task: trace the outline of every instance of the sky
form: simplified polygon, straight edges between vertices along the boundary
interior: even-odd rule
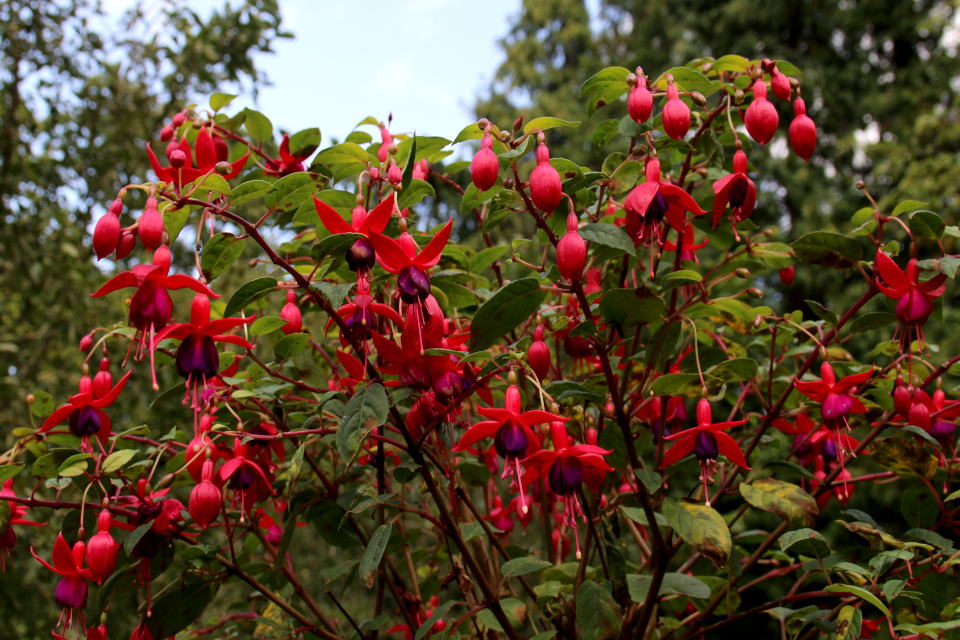
[[[260,54],[256,61],[274,85],[262,88],[256,104],[248,97],[236,98],[227,111],[248,105],[261,111],[278,127],[292,132],[319,125],[326,147],[334,136],[341,140],[368,114],[385,122],[390,112],[395,116],[391,130],[452,138],[474,119],[471,108],[477,94],[483,93],[504,56],[496,42],[508,32],[510,19],[518,14],[521,0],[484,0],[480,4],[461,0],[280,0],[284,29],[293,33],[295,38],[275,41],[275,54]],[[119,17],[135,0],[104,0],[107,15]],[[191,0],[190,7],[202,15],[225,0]]]

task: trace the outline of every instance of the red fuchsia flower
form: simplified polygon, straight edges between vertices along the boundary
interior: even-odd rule
[[[786,75],[780,72],[773,62],[773,65],[770,71],[771,77],[771,89],[776,97],[787,102],[790,98],[791,94],[791,89],[789,80]]]
[[[101,625],[95,627],[91,626],[87,631],[85,638],[85,640],[107,640],[107,630],[106,625],[101,624]],[[52,634],[55,640],[72,640],[67,633],[61,634],[54,632]],[[74,638],[79,637],[75,635]]]
[[[807,162],[813,154],[816,147],[816,127],[814,122],[807,114],[804,100],[799,96],[793,101],[794,117],[789,128],[789,135],[791,146],[796,154]]]
[[[155,640],[152,633],[147,626],[145,622],[141,622],[135,629],[131,635],[130,640]]]
[[[393,138],[388,128],[381,122],[379,125],[381,136],[381,144],[377,153],[379,162],[383,163],[386,162],[389,152],[389,147],[393,142]]]
[[[428,316],[424,314],[425,308],[425,301],[430,294],[430,281],[426,271],[438,263],[443,249],[449,239],[452,229],[452,217],[448,222],[429,242],[421,252],[416,242],[405,230],[397,241],[371,230],[370,239],[376,252],[379,263],[389,272],[397,275],[397,283],[401,300],[409,305],[415,305],[420,315],[420,325],[424,325]]]
[[[208,457],[213,460],[220,459],[229,459],[230,455],[228,450],[219,448],[211,439],[209,434],[215,418],[209,414],[204,414],[199,417],[198,425],[195,425],[195,436],[188,444],[185,453],[187,470],[195,482],[200,482],[203,464]]]
[[[137,287],[130,301],[129,317],[139,336],[138,357],[146,344],[150,353],[154,390],[158,389],[154,368],[154,354],[155,334],[166,326],[172,316],[173,304],[168,291],[187,288],[214,298],[220,297],[204,285],[195,279],[183,274],[168,275],[172,257],[169,248],[162,244],[154,253],[152,265],[135,265],[131,270],[123,272],[113,277],[91,296],[98,297],[129,287]],[[138,341],[135,335],[134,342]]]
[[[498,159],[493,150],[493,140],[490,134],[486,133],[481,142],[481,148],[471,161],[471,178],[473,183],[477,188],[481,192],[488,190],[496,183],[500,167]]]
[[[119,242],[116,249],[115,260],[120,260],[126,258],[132,251],[136,244],[136,236],[133,230],[127,229],[121,232]]]
[[[414,163],[412,174],[412,179],[425,181],[428,179],[430,171],[430,165],[426,159],[422,159]]]
[[[0,535],[0,572],[5,571],[5,563],[16,543],[16,534],[13,527],[14,525],[37,526],[43,526],[46,524],[30,521],[22,518],[30,510],[28,506],[12,502],[8,502],[11,509],[10,516],[6,532]],[[11,478],[3,482],[0,492],[0,500],[6,497],[17,497],[13,490],[13,479]]]
[[[689,106],[680,99],[678,91],[674,83],[670,80],[666,91],[667,97],[667,101],[663,109],[662,118],[664,129],[668,136],[676,140],[680,140],[684,138],[689,129],[691,120],[691,114]]]
[[[713,208],[713,228],[716,228],[728,205],[731,207],[731,223],[736,239],[740,239],[736,229],[737,224],[750,216],[754,209],[756,201],[756,188],[754,182],[747,176],[748,166],[747,156],[741,149],[735,152],[733,163],[733,172],[716,181],[713,186],[715,197]]]
[[[280,314],[280,318],[286,321],[286,324],[281,327],[281,329],[285,335],[289,335],[302,332],[302,314],[296,302],[296,292],[291,289],[286,292],[286,303],[282,308]]]
[[[157,333],[152,346],[154,350],[157,344],[165,339],[181,340],[175,356],[177,371],[184,378],[187,391],[182,404],[189,404],[197,412],[200,408],[200,396],[197,390],[205,388],[208,379],[213,380],[219,373],[219,353],[216,346],[217,342],[233,344],[249,350],[255,347],[240,336],[230,335],[223,333],[255,321],[255,315],[248,318],[226,318],[210,321],[210,300],[204,293],[198,293],[193,300],[191,310],[191,322],[172,324]]]
[[[187,183],[193,182],[202,176],[213,173],[220,159],[213,138],[206,127],[202,127],[198,133],[194,147],[195,151],[196,168],[192,166],[194,158],[189,143],[185,137],[180,142],[176,149],[184,154],[183,165],[179,168],[171,167],[162,167],[149,144],[147,146],[148,157],[152,168],[160,180],[173,183],[180,187]],[[249,155],[249,151],[239,159],[231,163],[231,171],[223,176],[226,180],[234,179],[238,175],[245,165]],[[173,166],[172,154],[173,150],[168,149],[167,156]]]
[[[108,509],[104,509],[99,513],[97,526],[98,532],[92,536],[87,547],[87,557],[90,575],[101,586],[105,580],[111,576],[116,567],[119,548],[119,544],[115,541],[110,532],[112,524],[112,518]]]
[[[686,261],[692,261],[699,264],[699,259],[696,252],[703,248],[709,243],[709,239],[705,238],[701,243],[696,243],[695,238],[695,230],[692,224],[688,223],[684,226],[683,236],[683,240],[681,248],[681,260]],[[665,251],[677,251],[677,243],[668,240],[664,245]]]
[[[387,180],[391,185],[396,186],[402,182],[403,173],[399,166],[391,160],[387,170]]]
[[[392,193],[369,212],[359,203],[353,210],[350,224],[346,222],[331,206],[314,196],[314,202],[319,218],[326,229],[332,234],[357,233],[366,236],[357,240],[346,253],[346,260],[351,270],[358,274],[358,282],[365,280],[376,262],[377,257],[370,239],[371,233],[382,233],[389,222],[395,203],[394,194]]]
[[[509,535],[513,530],[515,526],[513,519],[513,512],[508,508],[504,508],[501,497],[497,494],[494,498],[493,507],[488,514],[487,519],[492,525],[503,533],[497,535],[505,536]]]
[[[574,530],[577,560],[581,558],[576,522],[577,515],[586,523],[577,495],[581,487],[586,469],[591,468],[606,472],[613,471],[603,457],[613,452],[591,444],[571,445],[564,422],[552,421],[550,425],[550,434],[554,450],[541,449],[521,462],[528,470],[523,483],[528,484],[539,478],[546,478],[550,488],[559,498],[563,504],[563,523]]]
[[[385,382],[386,386],[401,386],[424,390],[430,389],[431,384],[430,372],[425,359],[421,354],[420,344],[415,341],[407,338],[408,332],[401,333],[401,347],[389,339],[374,331],[372,337],[375,346],[380,357],[389,364],[380,369],[385,374],[398,376],[399,380]]]
[[[62,576],[55,589],[55,602],[64,609],[57,624],[58,628],[63,622],[64,636],[74,623],[74,609],[78,619],[77,629],[87,630],[82,611],[87,605],[88,587],[87,581],[90,577],[89,569],[82,569],[86,554],[86,544],[81,540],[75,543],[72,549],[60,532],[53,548],[53,566],[40,558],[31,547],[31,555],[45,567],[58,575]]]
[[[243,522],[244,514],[249,512],[262,496],[267,494],[276,495],[262,467],[249,456],[248,444],[242,442],[240,438],[236,438],[234,446],[234,457],[222,465],[219,470],[219,476],[224,483],[229,482],[229,487],[234,490],[233,499],[234,503],[239,493],[241,507],[241,522]]]
[[[630,93],[628,99],[628,112],[630,116],[637,124],[641,124],[645,122],[650,118],[653,108],[653,97],[648,87],[647,81],[640,66],[636,68],[636,83]]]
[[[841,468],[834,481],[830,490],[820,495],[817,499],[818,507],[822,510],[828,505],[831,495],[839,501],[842,505],[846,505],[852,495],[852,486],[848,481],[852,479],[852,475],[845,468]],[[813,474],[816,479],[811,481],[811,491],[816,491],[820,484],[827,476],[823,458],[818,457],[815,462],[815,469]],[[831,466],[835,468],[836,462]]]
[[[78,394],[69,397],[69,403],[56,409],[41,426],[40,432],[45,432],[68,420],[70,432],[82,440],[81,449],[88,453],[92,450],[90,437],[96,436],[102,449],[111,433],[111,422],[109,417],[103,410],[117,399],[132,372],[128,371],[111,391],[99,399],[94,396],[92,382],[88,376],[83,376],[80,381]]]
[[[365,376],[365,370],[364,365],[358,359],[343,351],[338,349],[336,352],[338,362],[343,367],[347,374],[346,376],[341,376],[338,372],[334,372],[334,377],[328,381],[328,386],[331,390],[352,392],[354,388]]]
[[[218,518],[222,504],[222,494],[219,488],[213,483],[214,471],[214,463],[212,459],[206,459],[203,463],[201,480],[191,491],[189,502],[189,512],[194,521],[205,529]]]
[[[625,219],[625,226],[636,246],[647,246],[650,240],[654,238],[657,249],[663,244],[660,225],[664,217],[679,234],[683,232],[685,217],[684,211],[703,216],[706,212],[699,207],[691,196],[683,189],[674,185],[661,182],[660,177],[661,166],[657,158],[648,158],[645,169],[646,181],[633,189],[624,201]]]
[[[97,258],[101,259],[116,250],[120,240],[121,232],[121,225],[119,217],[123,207],[122,201],[118,198],[111,203],[106,214],[98,220],[94,230],[92,243]]]
[[[104,397],[109,394],[113,386],[112,377],[109,370],[110,364],[109,358],[105,357],[101,359],[99,370],[92,380],[92,391],[95,398],[99,399]]]
[[[912,405],[912,387],[905,385],[902,375],[898,372],[895,382],[894,389],[892,396],[896,412],[904,419],[908,419],[910,409]]]
[[[881,292],[890,298],[897,301],[895,312],[899,322],[898,331],[901,351],[910,347],[914,334],[922,345],[925,339],[923,335],[922,326],[928,319],[934,310],[933,300],[944,294],[947,275],[939,274],[922,283],[918,281],[920,272],[915,257],[909,260],[906,272],[902,271],[886,253],[878,250],[876,257],[876,265],[878,274],[877,285]]]
[[[558,171],[550,163],[550,154],[546,144],[541,143],[537,148],[536,154],[537,162],[536,168],[532,171],[529,182],[531,199],[536,207],[545,213],[550,213],[558,207],[563,197],[561,179]]]
[[[679,440],[665,453],[661,468],[665,468],[674,464],[691,453],[695,454],[700,462],[701,468],[700,479],[704,486],[706,506],[711,506],[707,486],[713,482],[713,476],[716,471],[716,460],[720,454],[724,455],[727,459],[745,470],[749,470],[744,456],[733,437],[723,432],[727,429],[745,424],[747,420],[717,423],[711,423],[711,407],[708,399],[702,398],[697,405],[697,426],[665,438],[665,440]]]
[[[544,341],[544,332],[541,325],[535,328],[533,341],[528,350],[528,362],[531,368],[540,380],[543,380],[548,374],[551,364],[551,359],[550,348]]]
[[[422,616],[417,611],[416,618],[417,625],[421,625],[432,616],[437,607],[439,602],[438,597],[435,595],[429,599],[429,608],[427,608]],[[387,630],[387,634],[400,634],[407,640],[412,640],[415,636],[417,629],[411,630],[408,625],[403,624],[394,626]],[[434,623],[431,633],[441,633],[447,628],[447,620],[440,619]]]
[[[781,280],[785,286],[790,287],[794,281],[795,275],[795,269],[793,265],[788,267],[780,270],[779,273]]]
[[[454,450],[460,452],[464,451],[484,438],[493,437],[495,450],[504,461],[504,469],[501,478],[511,477],[523,496],[522,475],[520,469],[520,461],[533,455],[540,447],[540,442],[531,427],[553,421],[564,423],[569,419],[545,411],[535,410],[521,412],[521,398],[519,390],[515,384],[511,384],[505,393],[505,409],[478,407],[477,412],[489,419],[475,424],[464,433]]]
[[[600,292],[602,288],[601,281],[602,283],[602,271],[597,267],[592,267],[586,271],[586,281],[584,284],[584,289],[585,295],[589,296],[590,294]]]
[[[138,221],[138,231],[139,237],[145,249],[152,252],[161,244],[164,228],[164,221],[162,216],[159,212],[157,199],[152,195],[147,198],[144,210]]]
[[[826,361],[821,364],[821,381],[805,381],[797,380],[795,384],[797,390],[812,400],[821,403],[821,417],[826,428],[833,431],[845,427],[849,430],[848,417],[850,413],[865,413],[866,409],[860,400],[847,391],[855,388],[872,376],[874,368],[858,374],[851,375],[837,381],[832,365]],[[845,441],[842,439],[837,441],[840,445],[840,455],[845,456],[850,450],[845,448]]]
[[[284,134],[279,150],[280,157],[277,159],[267,159],[265,165],[264,174],[280,177],[295,173],[304,171],[303,161],[307,159],[310,154],[298,155],[291,154],[289,150],[289,134]]]
[[[752,89],[754,96],[754,100],[749,106],[743,118],[744,123],[750,136],[762,145],[770,141],[775,133],[779,122],[779,116],[775,107],[767,98],[767,88],[765,82],[761,79],[757,79],[754,84]]]
[[[579,221],[575,212],[571,211],[567,218],[567,232],[560,240],[557,246],[557,265],[562,276],[569,282],[573,283],[581,280],[586,263],[587,253],[586,243],[579,234]]]
[[[801,465],[806,466],[819,454],[819,440],[814,440],[812,436],[819,427],[805,412],[796,416],[793,424],[784,419],[777,419],[773,421],[772,425],[785,434],[796,436],[791,446],[791,453],[797,456]],[[822,433],[832,433],[827,430]]]
[[[366,341],[372,338],[373,332],[376,325],[376,315],[385,318],[395,323],[398,327],[403,325],[403,319],[398,312],[388,305],[377,302],[367,289],[360,290],[351,303],[344,304],[336,312],[343,320],[348,332],[352,335],[355,341],[364,344],[364,352],[366,352]],[[347,334],[341,333],[340,338],[341,346],[346,347],[349,343]],[[332,317],[327,324],[326,329],[329,330],[334,321]]]
[[[942,389],[936,389],[932,398],[932,420],[928,433],[933,437],[945,444],[944,448],[953,451],[953,435],[957,428],[956,421],[960,415],[960,402],[954,403],[946,408],[946,397]]]

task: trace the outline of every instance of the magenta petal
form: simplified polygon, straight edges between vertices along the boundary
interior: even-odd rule
[[[55,590],[55,599],[58,605],[62,607],[77,608],[85,608],[87,603],[88,587],[86,579],[78,574],[71,574],[63,577],[59,582]]]
[[[843,394],[829,393],[824,400],[822,405],[821,412],[822,418],[826,421],[836,420],[844,416],[849,414],[854,404],[853,399],[849,394]]]

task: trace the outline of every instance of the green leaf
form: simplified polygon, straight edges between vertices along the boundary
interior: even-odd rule
[[[614,289],[606,292],[598,307],[602,316],[625,329],[638,324],[648,324],[659,320],[665,309],[665,303],[662,298],[646,293],[641,290],[625,289]]]
[[[934,455],[925,449],[924,445],[913,438],[903,438],[892,437],[875,440],[865,447],[864,453],[872,458],[877,464],[902,476],[916,476],[926,478],[931,478],[938,468],[938,460]]]
[[[793,242],[791,246],[799,260],[834,269],[846,269],[853,266],[863,258],[863,252],[861,246],[854,240],[838,233],[823,231],[816,231],[804,235]]]
[[[287,321],[275,316],[263,316],[252,323],[250,327],[250,334],[255,337],[269,334],[279,329],[287,324]]]
[[[501,568],[502,575],[506,577],[520,576],[539,571],[547,567],[552,566],[551,563],[534,557],[524,557],[510,560],[504,563]]]
[[[665,573],[658,595],[662,596],[671,595],[679,595],[699,599],[708,599],[711,594],[711,587],[698,578],[678,573]],[[647,601],[651,577],[648,575],[627,575],[627,581],[631,600],[639,605]]]
[[[260,277],[245,284],[233,294],[224,311],[223,317],[229,317],[246,307],[266,296],[276,289],[278,283],[276,279],[269,277]]]
[[[457,602],[450,600],[437,607],[433,613],[420,627],[414,636],[414,640],[420,640],[433,628],[434,624],[442,619],[453,607],[457,605]]]
[[[289,497],[290,496],[290,492],[297,480],[301,471],[305,452],[305,445],[301,444],[296,451],[291,459],[287,472],[287,479],[284,494]]]
[[[633,242],[624,230],[612,224],[602,223],[593,223],[585,225],[581,228],[579,233],[583,239],[589,242],[598,244],[622,251],[631,256],[635,256],[635,248]]]
[[[344,233],[330,235],[315,243],[311,249],[311,257],[315,262],[319,263],[330,256],[339,257],[344,255],[357,241],[365,236],[359,233]]]
[[[187,572],[182,579],[172,584],[160,594],[154,597],[151,608],[151,616],[146,619],[146,625],[155,638],[166,638],[175,636],[189,626],[200,617],[215,595],[220,583],[216,581],[209,581]]]
[[[0,484],[11,478],[15,477],[24,467],[24,463],[12,463],[8,464],[0,465]]]
[[[321,132],[319,128],[314,127],[301,130],[290,136],[288,145],[290,153],[295,156],[305,157],[314,153],[321,143],[322,139]]]
[[[460,213],[464,213],[491,200],[499,194],[503,189],[502,185],[495,185],[486,191],[482,192],[471,182],[465,190],[460,206]]]
[[[601,148],[612,138],[618,133],[619,122],[613,118],[600,123],[594,130],[592,137],[592,143],[597,149]]]
[[[942,238],[945,232],[946,225],[942,218],[934,212],[923,210],[915,212],[909,216],[909,227],[914,236],[920,238],[937,239]]]
[[[897,206],[896,206],[891,215],[895,217],[900,215],[903,213],[921,208],[928,205],[925,203],[913,200],[901,201]]]
[[[662,278],[662,282],[674,281],[689,282],[694,282],[698,283],[703,281],[702,276],[697,272],[690,270],[679,270],[667,274]]]
[[[245,247],[245,240],[236,238],[232,233],[218,233],[202,247],[200,264],[201,270],[208,282],[216,278],[232,265],[243,252]]]
[[[108,456],[101,465],[101,472],[104,474],[109,474],[121,469],[129,463],[138,452],[134,449],[117,450]]]
[[[469,260],[469,270],[472,272],[478,272],[492,264],[512,248],[507,245],[498,245],[486,248],[480,251]]]
[[[806,304],[813,310],[817,317],[835,327],[838,322],[838,318],[835,312],[827,308],[817,301],[809,300],[805,300]]]
[[[704,373],[718,378],[725,382],[735,382],[748,381],[754,379],[758,374],[758,370],[759,366],[756,360],[745,358],[735,358],[737,359],[724,360]]]
[[[699,399],[702,395],[702,386],[699,374],[693,373],[671,373],[658,376],[650,388],[654,395],[683,397],[691,399]],[[704,374],[704,381],[707,385],[708,395],[717,395],[723,385],[723,380],[708,374]]]
[[[361,558],[359,569],[360,576],[364,583],[368,589],[373,586],[374,574],[378,568],[392,531],[392,524],[388,523],[379,526],[371,536],[368,544]]]
[[[897,320],[895,313],[885,312],[871,312],[855,317],[849,326],[851,333],[856,333],[870,331],[895,323]]]
[[[87,469],[89,464],[89,460],[93,459],[92,455],[85,453],[79,453],[67,458],[60,466],[57,475],[61,477],[76,477],[82,475]]]
[[[639,124],[632,119],[630,115],[625,115],[618,123],[617,131],[621,135],[627,138],[631,138],[638,137],[644,133],[652,130],[654,126],[649,122]]]
[[[155,523],[151,520],[141,525],[127,535],[123,543],[123,549],[128,557],[132,557],[133,550],[136,545],[147,532],[150,531]]]
[[[553,117],[538,117],[527,123],[523,128],[523,133],[528,133],[534,130],[546,130],[558,127],[579,127],[580,121],[568,121]]]
[[[627,92],[630,88],[626,81],[631,71],[621,67],[609,67],[600,71],[586,81],[582,86],[580,90],[579,97],[594,95],[606,95],[611,94],[614,98]]]
[[[603,587],[592,580],[586,580],[581,584],[576,596],[576,619],[577,637],[581,640],[613,640],[620,637],[622,625],[622,617],[620,607],[611,594]]]
[[[347,282],[336,284],[324,281],[312,283],[311,288],[320,292],[330,303],[334,310],[338,310],[343,303],[346,296],[356,283],[354,282]]]
[[[202,191],[210,191],[226,195],[231,195],[231,189],[225,178],[215,173],[213,173],[204,177],[197,188]]]
[[[732,551],[732,541],[728,527],[720,514],[713,509],[702,504],[686,500],[678,501],[666,497],[662,506],[662,512],[671,526],[683,540],[713,562],[718,569],[726,565]]]
[[[412,175],[415,162],[410,159],[416,157],[417,143],[416,133],[414,132],[413,136],[410,139],[410,149],[402,175],[401,186],[402,191],[405,191],[409,185],[412,179]],[[400,160],[398,156],[398,162]]]
[[[750,484],[743,483],[739,485],[741,494],[747,502],[756,508],[775,514],[787,521],[791,527],[813,526],[819,513],[817,502],[806,492],[798,486],[770,478],[756,480]]]
[[[266,194],[264,201],[265,206],[277,212],[294,211],[307,202],[310,197],[318,192],[326,181],[325,177],[319,173],[298,172],[284,177],[274,183],[274,190]],[[311,221],[317,221],[315,209],[311,217]]]
[[[725,55],[711,63],[709,69],[710,72],[730,71],[739,72],[744,72],[749,68],[750,62],[748,59],[738,55]]]
[[[849,594],[854,595],[871,604],[878,608],[887,618],[890,618],[890,612],[875,595],[864,589],[856,586],[843,584],[836,584],[825,587],[825,590],[832,593]]]
[[[215,112],[219,111],[233,101],[237,96],[233,94],[219,93],[213,93],[210,98],[210,103],[211,109]]]
[[[50,477],[55,474],[63,462],[75,454],[75,450],[69,449],[54,449],[39,458],[33,463],[31,471],[34,477],[41,479]]]
[[[279,361],[285,361],[297,355],[309,344],[310,336],[304,333],[294,333],[286,336],[279,339],[274,347],[274,351],[275,355]]]
[[[656,88],[661,91],[665,91],[667,87],[666,73],[672,74],[679,91],[697,91],[707,96],[715,91],[715,86],[719,84],[709,79],[702,74],[688,67],[675,67],[662,74],[658,80],[653,83]]]
[[[500,289],[478,309],[471,324],[470,351],[484,350],[494,345],[505,335],[531,316],[539,307],[545,295],[541,289],[539,280],[535,278],[522,278],[506,285]]]
[[[248,108],[244,110],[246,117],[244,124],[248,132],[263,143],[272,140],[273,130],[272,122],[264,115],[258,111]]]
[[[418,203],[426,197],[436,199],[436,194],[432,185],[425,181],[417,179],[418,180],[411,180],[410,184],[401,192],[397,200],[397,205],[401,210],[412,206]]]
[[[559,402],[571,398],[584,398],[596,403],[602,403],[606,397],[592,391],[582,384],[577,382],[560,380],[552,382],[547,386],[546,390]]]
[[[349,466],[357,456],[362,442],[371,431],[386,422],[389,411],[389,401],[384,387],[377,382],[369,386],[362,386],[357,389],[346,405],[343,418],[336,434],[337,449],[345,465]]]
[[[919,261],[917,263],[917,267],[923,270],[937,272],[947,275],[950,279],[955,279],[958,267],[960,267],[960,258],[953,256],[944,256],[944,257]]]
[[[813,558],[824,558],[830,554],[830,548],[826,540],[820,533],[808,528],[803,528],[795,531],[791,531],[784,534],[780,539],[780,546],[782,551],[791,550],[793,554],[798,554]]]
[[[164,221],[164,228],[170,239],[171,243],[178,238],[190,214],[197,207],[191,206],[186,206],[181,208],[176,209],[169,207],[164,207],[162,213]]]
[[[274,184],[261,180],[251,180],[240,185],[233,189],[229,201],[231,206],[235,207],[258,199],[263,197],[275,190]]]

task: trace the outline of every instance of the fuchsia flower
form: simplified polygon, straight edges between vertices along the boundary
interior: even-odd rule
[[[39,526],[45,526],[45,523],[40,523],[22,519],[29,509],[28,506],[12,502],[8,502],[11,509],[10,517],[6,532],[0,535],[0,572],[5,571],[5,563],[16,543],[16,534],[12,525]],[[11,478],[3,482],[0,492],[0,501],[5,497],[15,497],[16,495],[13,490],[13,479]]]
[[[754,99],[743,116],[743,120],[750,136],[763,146],[770,141],[775,133],[779,122],[779,116],[777,110],[767,97],[767,88],[765,82],[761,79],[757,79],[752,88]]]
[[[284,134],[279,150],[280,159],[267,159],[264,174],[280,177],[294,173],[304,171],[303,161],[309,157],[309,153],[302,155],[294,155],[289,152],[289,134]]]
[[[87,580],[91,578],[89,569],[82,568],[86,555],[86,545],[81,539],[71,548],[60,532],[53,548],[53,566],[40,558],[31,547],[31,554],[45,567],[58,575],[62,576],[55,589],[55,600],[59,606],[63,607],[63,612],[57,624],[64,623],[64,636],[74,621],[74,609],[79,620],[78,629],[83,628],[85,633],[86,626],[83,616],[83,610],[87,605],[88,587]]]
[[[652,114],[653,106],[653,96],[649,90],[647,81],[640,66],[636,68],[636,83],[630,93],[628,99],[628,112],[630,116],[637,124],[641,124],[648,120]]]
[[[87,550],[87,554],[90,577],[95,580],[101,585],[113,572],[116,566],[119,549],[119,545],[113,538],[110,532],[112,525],[112,518],[110,512],[106,509],[102,509],[98,516],[97,533],[91,537]]]
[[[713,228],[716,228],[729,203],[731,210],[731,223],[737,241],[739,237],[735,226],[741,221],[749,217],[754,209],[756,201],[756,188],[754,183],[747,175],[748,167],[747,156],[742,150],[738,150],[735,154],[733,162],[733,172],[716,181],[713,186],[715,197],[713,208]]]
[[[791,145],[795,153],[807,162],[814,152],[816,147],[816,127],[814,122],[806,113],[805,101],[798,95],[793,104],[794,118],[789,128],[789,137]]]
[[[558,207],[563,197],[561,179],[558,171],[550,163],[550,154],[546,144],[540,143],[536,150],[537,167],[532,171],[529,182],[531,199],[536,207],[545,213],[550,213]]]
[[[475,424],[464,433],[454,450],[460,452],[464,451],[484,438],[493,437],[495,450],[505,462],[502,479],[510,475],[523,496],[523,487],[521,481],[520,461],[533,455],[540,447],[540,441],[531,427],[555,421],[564,423],[569,419],[541,410],[532,410],[521,413],[521,398],[519,390],[515,384],[511,384],[506,390],[505,409],[478,407],[477,412],[489,419]]]
[[[200,409],[200,397],[197,387],[205,388],[208,379],[213,380],[219,373],[219,353],[216,346],[217,342],[233,344],[249,350],[255,347],[240,336],[228,335],[223,333],[254,321],[255,315],[248,318],[226,318],[210,321],[210,303],[206,294],[199,293],[194,297],[191,309],[191,322],[172,324],[157,333],[153,341],[152,350],[161,341],[168,338],[181,341],[175,356],[178,373],[184,378],[187,391],[183,404],[187,405],[190,398],[190,405],[195,411]]]
[[[529,470],[524,477],[524,484],[528,484],[539,478],[546,478],[551,489],[560,499],[564,506],[562,515],[564,524],[573,528],[576,542],[577,559],[581,558],[575,517],[579,516],[586,522],[577,495],[588,469],[597,469],[604,472],[613,471],[603,456],[612,453],[612,450],[605,450],[598,446],[587,444],[571,446],[564,422],[554,421],[550,424],[550,435],[554,450],[542,449],[524,459],[521,463]]]
[[[69,428],[72,433],[82,439],[81,449],[86,452],[92,451],[90,436],[96,436],[102,449],[110,435],[111,429],[111,420],[103,410],[115,401],[123,389],[131,373],[129,370],[108,393],[97,399],[93,392],[93,384],[88,376],[83,376],[80,381],[78,394],[69,397],[69,403],[56,409],[41,426],[40,432],[46,432],[65,421],[69,421]]]
[[[713,482],[713,475],[716,471],[716,459],[721,454],[738,466],[746,470],[749,468],[742,452],[734,439],[723,431],[727,429],[745,424],[747,420],[717,423],[712,423],[710,402],[702,397],[697,406],[697,426],[664,438],[668,441],[678,439],[678,442],[666,452],[660,468],[665,468],[674,464],[691,453],[695,454],[700,461],[701,469],[700,481],[704,484],[706,506],[711,506],[707,485]]]
[[[184,164],[179,168],[161,166],[150,145],[147,145],[148,156],[152,168],[160,180],[174,183],[179,187],[187,183],[193,182],[202,176],[215,172],[219,160],[216,145],[207,127],[202,127],[198,133],[194,148],[195,152],[196,168],[192,167],[193,159],[190,145],[186,137],[182,138],[178,146],[168,148],[167,155],[172,164],[171,154],[175,151],[181,151],[184,155]],[[231,163],[231,171],[222,177],[228,180],[235,178],[244,167],[249,155],[249,151],[239,159]]]
[[[688,261],[692,261],[699,264],[699,259],[696,252],[703,248],[709,243],[709,239],[705,238],[701,243],[696,243],[695,238],[695,230],[692,224],[688,223],[684,226],[683,236],[683,240],[681,248],[681,260]],[[664,245],[665,251],[677,251],[677,243],[668,240]]]
[[[847,391],[854,389],[872,376],[874,370],[872,366],[868,371],[848,376],[837,382],[832,365],[826,361],[821,364],[821,381],[807,381],[797,380],[795,384],[797,390],[812,400],[821,403],[821,416],[827,429],[836,430],[842,427],[849,427],[847,416],[851,413],[865,413],[866,409],[860,400]]]
[[[569,282],[578,282],[582,279],[587,257],[587,246],[585,241],[579,234],[579,221],[577,215],[573,210],[569,212],[566,225],[567,232],[560,240],[557,246],[557,265],[562,276]]]
[[[394,208],[394,194],[392,193],[368,213],[360,203],[353,209],[351,222],[347,223],[336,210],[315,196],[314,203],[322,224],[332,234],[357,233],[366,236],[357,240],[347,252],[346,260],[351,270],[358,274],[358,283],[364,280],[376,262],[377,257],[370,239],[371,233],[382,233],[389,221]]]
[[[665,218],[678,233],[682,233],[684,226],[684,212],[688,211],[698,216],[706,213],[683,188],[660,181],[661,166],[657,158],[648,158],[645,169],[646,181],[633,189],[624,201],[625,219],[626,229],[636,246],[647,246],[650,240],[654,238],[658,252],[663,243],[660,223]]]
[[[372,338],[375,325],[375,315],[383,317],[392,321],[398,326],[403,326],[403,318],[390,306],[377,302],[367,289],[360,290],[351,303],[344,304],[336,312],[344,321],[347,328],[352,334],[357,342],[363,343]],[[341,333],[340,338],[341,345],[345,347],[348,343],[347,336]],[[327,324],[326,329],[329,330],[334,321],[332,317]]]
[[[540,380],[543,380],[548,374],[551,364],[551,359],[550,348],[544,341],[544,332],[542,326],[537,326],[534,332],[533,341],[528,350],[528,361],[531,368]]]
[[[219,470],[220,479],[225,483],[229,482],[230,486],[234,491],[234,502],[239,493],[241,505],[241,522],[243,522],[244,514],[249,513],[253,506],[263,496],[267,494],[276,495],[269,480],[260,465],[253,461],[248,454],[248,444],[242,442],[241,438],[236,438],[234,445],[234,457],[222,465]]]
[[[154,389],[158,389],[154,367],[154,354],[155,334],[165,327],[172,316],[173,304],[168,291],[186,288],[214,298],[220,297],[205,285],[195,279],[183,274],[168,275],[172,257],[169,249],[166,245],[162,245],[154,252],[152,265],[138,265],[113,277],[91,296],[98,297],[129,287],[137,287],[130,301],[129,317],[139,336],[138,357],[141,353],[143,347],[147,344],[150,355]]]
[[[898,330],[901,350],[909,348],[915,330],[917,338],[922,344],[924,340],[922,326],[933,312],[933,300],[942,295],[945,290],[946,274],[939,274],[923,283],[919,282],[919,269],[915,257],[909,260],[906,272],[902,271],[886,253],[878,251],[876,257],[876,266],[879,275],[877,285],[881,292],[890,298],[898,301],[895,312],[899,322]]]
[[[500,167],[498,159],[493,150],[493,140],[490,134],[486,133],[481,142],[481,148],[472,160],[470,169],[472,182],[480,192],[487,191],[496,183]]]

